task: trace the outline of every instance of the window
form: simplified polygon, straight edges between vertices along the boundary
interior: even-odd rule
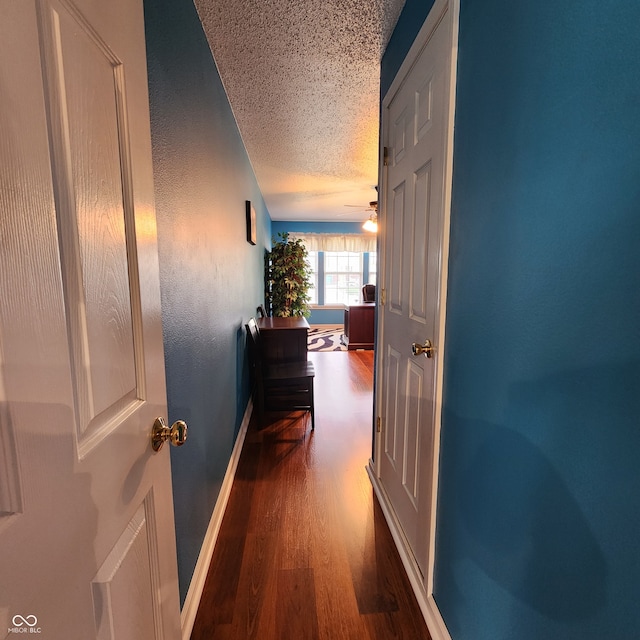
[[[363,254],[351,252],[324,252],[324,304],[334,304],[338,303],[347,304],[359,303],[361,297],[363,270]]]
[[[368,277],[367,284],[377,284],[377,252],[369,252]]]
[[[309,290],[309,304],[318,304],[318,251],[308,251],[307,262],[309,265],[311,272],[309,279],[311,283]]]
[[[373,252],[330,252],[309,250],[307,259],[311,272],[309,278],[311,285],[309,290],[310,304],[320,306],[327,305],[359,303],[362,299],[362,286],[366,283],[376,284],[377,268],[377,254]]]

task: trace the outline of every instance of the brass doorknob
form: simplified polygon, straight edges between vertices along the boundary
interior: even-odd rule
[[[432,343],[428,338],[423,345],[412,343],[412,352],[414,356],[425,354],[428,358],[432,358],[435,352],[435,348]]]
[[[152,433],[152,446],[155,451],[159,451],[162,447],[165,441],[169,440],[173,446],[180,446],[184,444],[187,438],[187,424],[181,420],[175,421],[169,429],[162,417],[158,417],[154,423]]]

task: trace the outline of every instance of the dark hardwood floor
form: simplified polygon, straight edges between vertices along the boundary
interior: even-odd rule
[[[371,453],[373,351],[311,352],[309,356],[315,364],[316,430],[310,431],[310,417],[301,413],[275,419],[271,425],[259,431],[251,421],[194,626],[192,640],[231,639],[287,640],[394,639],[421,640],[430,637],[364,468]]]

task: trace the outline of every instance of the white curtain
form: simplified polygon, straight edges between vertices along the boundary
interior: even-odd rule
[[[311,233],[298,233],[289,233],[291,239],[301,239],[308,251],[357,252],[355,253],[370,252],[376,252],[376,236],[361,234],[333,234]]]

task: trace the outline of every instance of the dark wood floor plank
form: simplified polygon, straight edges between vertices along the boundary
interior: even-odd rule
[[[272,414],[269,425],[261,430],[251,421],[194,628],[192,640],[309,638],[313,640],[407,639],[426,640],[430,637],[365,470],[371,454],[373,352],[367,351],[309,353],[315,365],[316,429],[312,433],[308,413]]]
[[[279,638],[293,638],[301,640],[319,640],[318,622],[315,613],[316,609],[315,596],[314,573],[312,569],[287,569],[278,571],[276,615],[276,633]]]
[[[242,454],[240,458],[224,517],[224,528],[227,533],[245,537],[248,529],[250,512],[245,506],[253,502],[253,494],[257,485],[256,479],[262,448],[260,443],[245,442]]]
[[[245,540],[245,535],[240,536],[224,534],[219,536],[216,545],[216,552],[211,563],[200,604],[201,615],[197,617],[193,632],[193,637],[208,638],[212,636],[216,625],[230,624],[233,620],[239,579],[243,559]],[[219,580],[219,576],[227,576],[225,581]]]
[[[292,569],[306,569],[310,567],[311,541],[313,517],[313,506],[310,493],[312,481],[308,464],[309,450],[313,448],[314,440],[314,433],[308,431],[302,434],[298,447],[292,455],[283,478],[287,489],[284,499],[282,518],[280,525],[280,543],[277,565],[281,570]]]
[[[277,586],[277,577],[274,558],[277,541],[275,536],[271,532],[248,534],[245,549],[245,553],[238,587],[233,625],[234,633],[236,638],[257,639],[267,638],[275,627],[275,598]]]

